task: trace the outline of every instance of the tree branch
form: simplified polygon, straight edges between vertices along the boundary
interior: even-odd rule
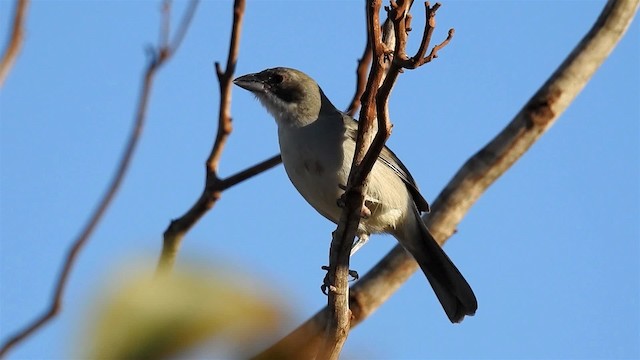
[[[638,8],[638,0],[610,0],[591,29],[559,67],[505,128],[481,150],[469,159],[448,184],[433,204],[432,211],[426,221],[435,238],[442,244],[454,233],[457,226],[469,209],[495,180],[509,169],[556,120],[575,98],[625,33]],[[368,273],[352,287],[349,300],[352,314],[351,327],[359,324],[392,295],[418,268],[416,263],[399,244],[393,249]],[[290,356],[299,359],[309,359],[321,342],[329,310],[324,308],[290,334],[256,357],[267,359],[276,354],[281,357]]]
[[[7,76],[19,53],[22,45],[24,34],[24,24],[29,0],[16,0],[15,5],[15,10],[12,29],[7,46],[0,62],[0,88],[2,87]]]
[[[374,121],[376,117],[374,100],[383,75],[382,66],[382,38],[379,17],[381,0],[366,1],[367,27],[369,46],[373,53],[373,60],[366,87],[362,97],[362,105],[355,150],[347,185],[343,198],[344,207],[330,246],[329,266],[325,284],[329,288],[326,324],[324,332],[324,341],[318,353],[318,359],[338,359],[341,351],[350,329],[349,290],[348,282],[350,253],[362,214],[367,186],[365,181],[371,169],[362,169],[363,162],[370,146],[373,137],[377,131],[374,126]]]
[[[216,62],[215,67],[221,93],[218,118],[218,128],[214,144],[205,165],[206,170],[205,185],[203,191],[200,196],[188,211],[178,219],[172,221],[164,233],[163,247],[157,269],[158,274],[169,272],[173,267],[181,243],[184,236],[208,210],[212,208],[220,197],[222,191],[246,179],[281,163],[280,157],[276,156],[228,178],[223,180],[218,177],[219,162],[227,139],[232,130],[232,121],[230,113],[232,79],[238,57],[240,37],[245,6],[245,0],[235,0],[233,8],[233,22],[226,68],[222,70],[220,63]]]
[[[29,336],[58,314],[62,306],[62,301],[69,276],[81,250],[88,240],[115,196],[123,180],[131,161],[143,129],[154,77],[161,66],[165,64],[178,49],[182,37],[177,35],[172,44],[162,43],[153,51],[143,78],[141,91],[132,131],[114,176],[103,197],[87,223],[68,251],[62,270],[57,280],[54,294],[48,309],[44,313],[23,329],[19,331],[5,342],[0,349],[0,357],[4,356],[10,349]],[[178,34],[184,34],[189,26],[190,22],[198,4],[198,0],[192,0],[182,20]],[[161,32],[168,31],[168,27],[163,25]],[[169,13],[165,10],[163,17],[169,17]],[[167,21],[163,20],[163,24]]]
[[[356,70],[356,90],[352,99],[345,113],[353,117],[361,106],[361,99],[365,90],[369,74],[368,67],[372,58],[370,33],[367,30],[367,36],[365,48],[362,57],[358,60],[358,64]],[[395,40],[395,35],[393,29],[393,25],[388,18],[381,26],[382,34],[382,40],[387,48],[394,48]],[[388,63],[385,63],[384,70],[388,68]]]
[[[358,64],[356,70],[356,89],[353,97],[350,103],[347,108],[346,113],[350,116],[354,116],[360,107],[361,102],[360,100],[364,91],[367,82],[368,68],[371,61],[372,55],[371,46],[368,31],[367,36],[365,48],[361,57],[358,61]]]

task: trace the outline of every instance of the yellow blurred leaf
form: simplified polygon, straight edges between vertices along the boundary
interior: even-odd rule
[[[97,319],[84,339],[88,346],[87,357],[98,359],[148,359],[165,358],[185,350],[205,340],[223,340],[224,346],[239,349],[252,342],[263,338],[278,327],[282,317],[273,302],[268,293],[260,297],[261,292],[249,287],[245,282],[229,274],[212,273],[203,269],[186,271],[177,269],[170,277],[154,278],[134,271],[119,279],[119,284],[105,296],[97,312]]]

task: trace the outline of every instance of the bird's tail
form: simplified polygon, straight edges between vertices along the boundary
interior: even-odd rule
[[[465,315],[473,316],[477,309],[477,301],[472,289],[459,271],[435,240],[418,214],[414,209],[415,219],[408,219],[407,223],[414,223],[410,226],[405,226],[402,232],[397,233],[396,237],[401,244],[415,259],[426,276],[443,308],[451,322],[456,323],[461,322]]]

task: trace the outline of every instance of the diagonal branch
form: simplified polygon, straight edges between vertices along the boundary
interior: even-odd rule
[[[153,52],[143,78],[142,86],[132,131],[114,176],[105,194],[87,223],[68,251],[62,270],[56,282],[55,291],[48,309],[30,324],[7,340],[0,349],[0,357],[4,356],[10,349],[32,334],[58,314],[62,306],[62,301],[69,276],[81,250],[87,242],[115,196],[121,184],[128,169],[143,129],[145,118],[154,78],[159,68],[165,64],[177,50],[180,44],[181,36],[177,36],[171,44],[162,43]],[[198,0],[191,0],[179,28],[178,34],[184,34],[188,28],[198,3]],[[163,17],[169,17],[168,11],[163,11]],[[168,27],[163,25],[161,31],[168,31]]]
[[[469,159],[448,184],[435,201],[427,223],[435,238],[442,244],[454,233],[457,226],[469,209],[495,180],[507,171],[556,120],[575,98],[598,68],[608,56],[627,30],[638,8],[639,0],[610,0],[591,29],[559,67],[505,128],[481,150]],[[350,295],[350,309],[352,313],[352,326],[359,324],[389,298],[418,268],[416,263],[402,247],[396,246],[357,283],[352,287]],[[321,342],[329,311],[326,307],[317,313],[287,336],[256,357],[266,359],[275,355],[283,357],[291,354],[298,359],[309,359]]]
[[[222,180],[220,182],[218,186],[220,191],[223,191],[238,184],[271,168],[275,166],[280,164],[282,161],[280,154],[273,156],[270,158],[241,171]]]
[[[24,36],[24,24],[29,0],[16,0],[15,6],[15,10],[12,29],[5,51],[0,61],[0,88],[3,84],[20,51]]]

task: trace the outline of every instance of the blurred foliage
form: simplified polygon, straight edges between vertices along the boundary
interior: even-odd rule
[[[116,277],[113,285],[106,290],[96,305],[97,308],[81,338],[84,358],[99,359],[154,359],[180,356],[187,353],[197,345],[208,343],[225,349],[211,349],[218,357],[221,353],[236,357],[278,330],[284,317],[271,294],[236,275],[201,268],[197,269],[176,269],[170,276],[157,278],[139,271],[127,271]]]

